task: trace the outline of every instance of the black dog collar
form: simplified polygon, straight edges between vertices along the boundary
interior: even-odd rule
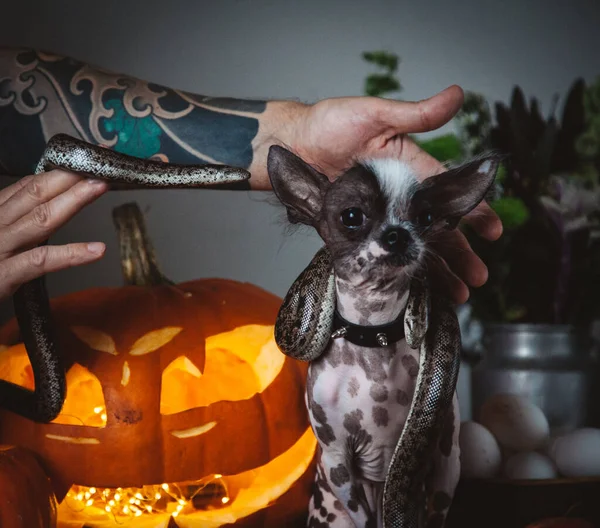
[[[336,309],[334,314],[332,338],[336,339],[342,337],[352,343],[361,346],[374,348],[387,346],[404,338],[404,311],[393,321],[389,323],[381,325],[364,326],[351,323],[343,318]]]

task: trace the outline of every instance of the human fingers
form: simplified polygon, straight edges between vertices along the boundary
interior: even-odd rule
[[[478,235],[489,240],[494,241],[498,239],[502,235],[503,231],[502,223],[496,212],[492,209],[488,203],[484,201],[479,204],[476,208],[463,218],[463,222],[471,226]]]
[[[19,179],[14,183],[4,188],[0,189],[0,206],[11,196],[17,192],[25,185],[35,176],[29,175]]]
[[[438,255],[432,254],[427,260],[427,272],[432,290],[436,291],[449,298],[456,304],[464,304],[469,298],[469,290],[465,283],[451,270],[446,262]]]
[[[15,222],[20,218],[31,211],[36,207],[50,200],[66,191],[82,180],[82,178],[76,174],[60,170],[55,170],[48,172],[24,178],[14,185],[14,192],[9,194],[6,200],[0,204],[0,224],[6,226]]]
[[[407,137],[402,136],[397,139],[395,144],[389,148],[393,154],[405,160],[410,165],[412,170],[422,179],[441,173],[448,169],[443,164],[419,147],[414,141]],[[497,214],[489,205],[486,201],[482,201],[478,206],[463,218],[464,223],[469,225],[478,235],[491,241],[496,240],[501,236],[503,229],[501,221]]]
[[[399,134],[411,134],[431,131],[439,128],[449,122],[461,108],[464,100],[464,92],[459,86],[453,85],[429,98],[419,101],[400,101],[381,98],[375,98],[368,103],[373,105],[372,115],[379,122],[385,124],[392,136]]]
[[[486,265],[472,249],[466,237],[458,230],[454,230],[441,233],[435,239],[428,241],[431,251],[443,258],[450,270],[459,278],[469,286],[474,287],[482,286],[488,280],[488,270]]]
[[[13,294],[23,284],[48,273],[93,262],[101,258],[105,251],[105,244],[98,242],[91,243],[76,243],[59,246],[40,246],[18,254],[0,262],[0,300],[7,298]]]
[[[12,254],[17,250],[30,247],[45,240],[55,231],[67,222],[86,205],[95,200],[107,190],[107,184],[100,180],[84,180],[77,183],[66,191],[60,194],[49,201],[38,205],[31,211],[12,224],[2,230],[2,236],[0,242],[0,254]]]

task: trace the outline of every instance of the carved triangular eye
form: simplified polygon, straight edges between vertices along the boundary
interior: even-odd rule
[[[71,326],[70,329],[76,336],[93,350],[104,352],[114,355],[118,354],[115,343],[112,337],[104,332],[87,326]]]
[[[163,376],[167,376],[171,375],[174,371],[178,370],[189,374],[196,378],[200,378],[202,376],[202,372],[200,370],[188,357],[184,356],[180,356],[174,360],[165,368],[163,372]]]
[[[129,352],[130,355],[137,356],[147,354],[156,350],[167,344],[172,340],[182,331],[182,327],[166,327],[146,333],[138,339],[134,344]]]
[[[173,414],[200,406],[198,399],[198,380],[203,379],[203,374],[195,363],[186,356],[179,356],[168,365],[164,370],[162,375],[161,388],[160,414]]]
[[[107,422],[106,405],[102,386],[97,376],[88,369],[75,362],[66,374],[67,390],[66,398],[60,414],[52,423],[98,427],[105,427]]]

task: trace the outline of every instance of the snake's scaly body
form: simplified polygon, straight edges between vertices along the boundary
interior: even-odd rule
[[[431,298],[431,305],[426,314],[426,293],[419,282],[414,282],[405,317],[405,331],[409,345],[420,344],[419,371],[409,413],[389,466],[383,491],[383,526],[397,528],[419,528],[421,504],[418,499],[428,466],[428,461],[436,447],[443,424],[455,393],[460,363],[460,332],[455,312],[446,300],[435,297]]]
[[[335,280],[330,255],[326,248],[322,248],[317,253],[305,270],[301,273],[288,291],[280,308],[275,329],[275,339],[278,346],[285,354],[295,359],[305,361],[312,361],[321,355],[327,346],[330,340],[335,308]]]
[[[416,282],[412,286],[405,318],[406,339],[411,347],[420,347],[420,365],[416,388],[406,424],[396,447],[386,478],[383,501],[384,526],[396,528],[414,528],[418,527],[419,507],[415,498],[446,412],[451,406],[458,373],[460,336],[455,314],[450,305],[438,298],[428,299],[427,291]],[[64,135],[51,138],[35,172],[61,168],[109,181],[115,186],[168,187],[206,187],[240,182],[249,178],[249,173],[243,169],[219,165],[177,165],[129,157]],[[35,421],[50,422],[61,412],[66,392],[65,369],[53,332],[50,307],[43,277],[22,286],[14,295],[15,310],[36,381],[34,393],[0,379],[0,406]],[[324,247],[294,283],[285,298],[279,313],[275,329],[276,342],[283,353],[300,360],[310,361],[320,356],[326,349],[330,339],[335,305],[335,286],[331,258]]]
[[[178,188],[206,187],[236,183],[248,179],[251,175],[244,169],[222,165],[180,165],[131,157],[60,134],[50,139],[34,173],[38,174],[53,169],[63,169],[109,181],[113,187],[135,187]],[[60,413],[66,396],[65,366],[54,336],[51,312],[43,276],[20,287],[13,297],[16,316],[33,371],[35,388],[33,392],[0,379],[0,406],[15,413],[37,422],[50,422]]]
[[[418,528],[422,509],[419,498],[430,458],[436,446],[447,412],[451,407],[457,381],[460,361],[460,332],[456,315],[449,302],[439,297],[430,298],[425,281],[415,279],[412,283],[405,313],[405,335],[409,346],[420,349],[419,370],[413,398],[407,419],[388,468],[383,493],[383,525],[388,528]],[[281,351],[297,359],[312,361],[324,353],[331,338],[333,317],[335,308],[334,274],[328,252],[324,246],[296,280],[285,297],[277,318],[275,334],[276,341]]]

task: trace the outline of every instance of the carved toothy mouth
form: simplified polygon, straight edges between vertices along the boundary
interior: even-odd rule
[[[288,430],[278,432],[279,437],[288,437],[277,449],[266,437],[259,426],[255,432],[239,417],[263,409],[262,397],[271,402],[297,379],[275,345],[272,325],[245,325],[206,338],[204,363],[201,371],[190,353],[177,356],[162,370],[159,414],[163,423],[163,449],[184,453],[189,462],[190,453],[221,449],[224,438],[238,439],[241,433],[250,445],[269,442],[260,456],[244,456],[240,462],[231,462],[240,455],[233,452],[221,459],[206,455],[201,466],[190,464],[169,464],[171,478],[195,479],[138,486],[140,482],[156,482],[155,476],[132,471],[131,467],[146,459],[146,466],[158,459],[152,452],[132,452],[126,443],[116,445],[110,429],[120,425],[118,402],[104,388],[92,371],[76,363],[69,370],[67,376],[67,398],[61,414],[52,424],[33,424],[19,417],[15,442],[24,445],[29,439],[48,461],[56,460],[56,453],[72,450],[72,479],[65,480],[58,512],[59,528],[137,526],[165,527],[181,521],[181,526],[202,528],[229,524],[270,506],[309,474],[316,449],[316,440],[310,426],[285,419]],[[102,356],[119,362],[115,371],[117,385],[127,388],[139,375],[141,357],[153,354],[179,334],[176,327],[164,327],[142,336],[123,354],[109,336],[94,329],[78,327],[74,334]],[[0,363],[0,377],[33,390],[31,368],[22,342],[2,351]],[[89,464],[92,459],[114,461],[118,471],[108,477],[102,464]],[[141,420],[127,425],[135,436],[148,435]],[[87,465],[84,479],[75,469],[78,465]],[[208,475],[196,481],[199,471],[193,467],[207,470]],[[42,448],[34,439],[34,429],[42,440]],[[51,476],[53,484],[60,481],[55,472]],[[85,479],[87,485],[70,485]],[[221,475],[211,474],[216,470],[230,473]],[[271,414],[273,420],[281,423],[282,419]],[[102,482],[106,487],[90,486]],[[161,459],[155,464],[161,470]],[[282,416],[290,411],[284,408]]]
[[[214,475],[192,482],[151,485],[138,488],[101,488],[73,486],[58,508],[58,528],[73,527],[79,522],[91,527],[121,526],[134,518],[148,519],[152,527],[166,527],[171,517],[185,523],[184,526],[192,528],[213,528],[234,522],[267,507],[289,490],[306,472],[314,457],[317,443],[310,426],[293,446],[263,466],[230,476]]]

